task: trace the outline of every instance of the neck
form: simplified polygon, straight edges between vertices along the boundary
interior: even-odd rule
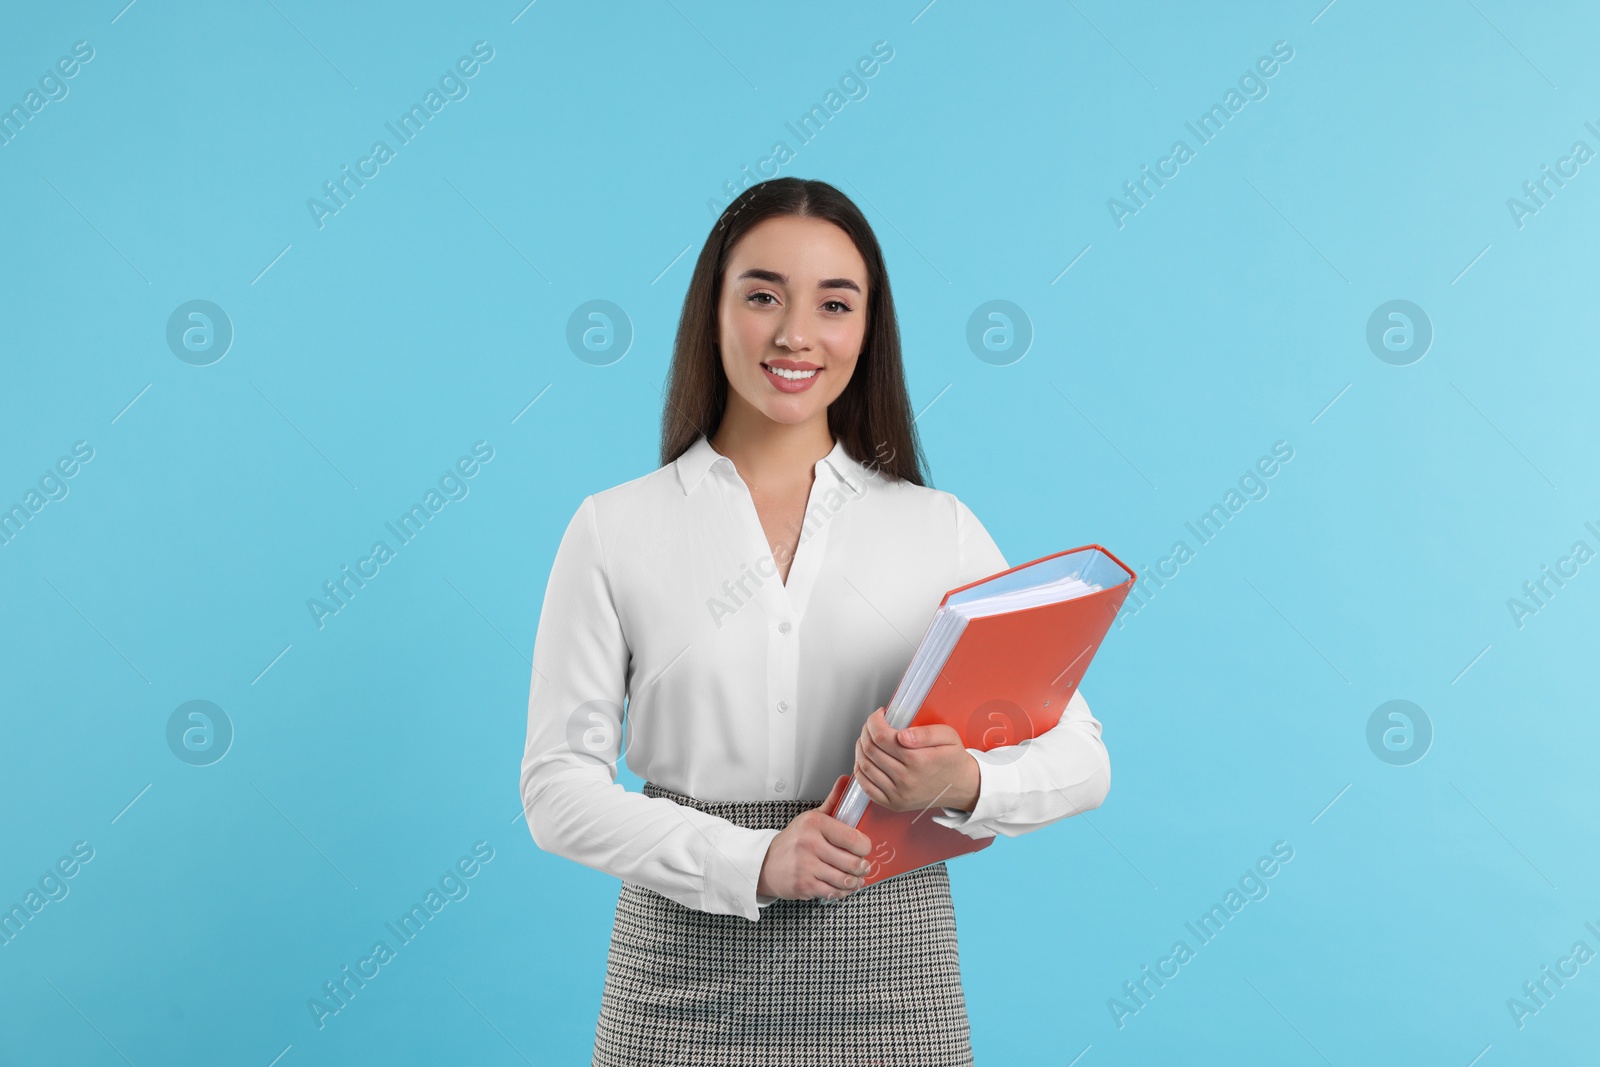
[[[745,481],[768,485],[781,484],[810,479],[817,463],[831,451],[835,443],[827,425],[826,411],[803,423],[793,424],[779,423],[758,412],[731,403],[710,443],[717,452],[730,458]]]

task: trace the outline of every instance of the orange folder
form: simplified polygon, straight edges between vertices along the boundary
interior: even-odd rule
[[[908,725],[946,724],[958,731],[964,747],[987,750],[1032,739],[1056,725],[1137,577],[1133,571],[1098,544],[1055,553],[946,592],[940,611],[993,593],[1025,590],[1052,576],[1069,582],[1080,574],[1092,590],[1065,599],[968,619]],[[853,808],[862,811],[855,825],[874,841],[863,886],[989,846],[995,838],[975,839],[933,820],[940,806],[923,811],[894,812],[868,799],[849,775],[842,775],[857,792]],[[851,808],[852,789],[846,788],[828,812],[835,817]],[[921,644],[929,645],[938,627],[954,623],[936,613]],[[905,696],[916,660],[902,679],[889,711]]]

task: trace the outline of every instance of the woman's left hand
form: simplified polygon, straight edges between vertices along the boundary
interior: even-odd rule
[[[980,771],[976,760],[967,752],[956,729],[940,724],[896,730],[888,725],[884,708],[879,708],[869,717],[855,745],[854,774],[871,800],[894,811],[926,810],[936,805],[963,811],[972,811],[980,791]]]

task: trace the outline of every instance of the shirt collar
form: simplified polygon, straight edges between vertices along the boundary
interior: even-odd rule
[[[709,471],[715,468],[731,472],[736,471],[732,461],[715,450],[703,433],[674,463],[678,477],[686,495],[691,494]],[[836,438],[833,448],[816,466],[814,473],[818,475],[828,472],[848,491],[858,496],[865,493],[867,473],[862,465],[849,456],[841,438]]]

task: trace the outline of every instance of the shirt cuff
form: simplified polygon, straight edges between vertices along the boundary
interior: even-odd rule
[[[704,893],[708,906],[705,910],[717,913],[736,914],[752,921],[759,921],[761,908],[778,898],[773,897],[763,902],[757,891],[760,872],[770,843],[781,832],[776,829],[752,829],[731,824],[712,842],[707,854]]]
[[[985,750],[966,748],[978,763],[980,776],[979,798],[972,811],[966,812],[946,807],[940,809],[944,814],[932,816],[934,823],[952,828],[975,840],[987,839],[997,835],[997,831],[990,823],[1008,810],[1008,800],[1016,794],[1018,775],[1015,760],[1002,763],[991,763]]]

